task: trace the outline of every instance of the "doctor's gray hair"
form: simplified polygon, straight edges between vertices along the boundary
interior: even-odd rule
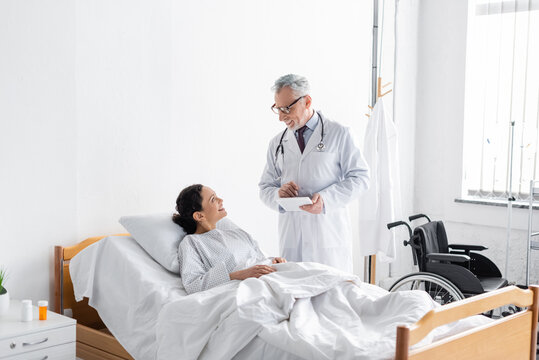
[[[306,77],[294,74],[287,74],[277,79],[272,87],[273,93],[278,93],[281,89],[288,86],[293,90],[294,94],[298,97],[308,95],[310,92],[310,86],[308,81]]]

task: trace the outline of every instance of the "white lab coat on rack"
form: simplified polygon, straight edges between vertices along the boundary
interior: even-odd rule
[[[400,220],[401,210],[399,171],[397,151],[397,132],[390,114],[386,112],[382,98],[379,98],[370,117],[366,130],[363,153],[366,161],[370,168],[371,183],[369,189],[360,196],[359,207],[360,254],[363,256],[376,255],[381,262],[392,262],[396,256],[395,237],[393,233],[387,229],[387,224],[394,221]]]

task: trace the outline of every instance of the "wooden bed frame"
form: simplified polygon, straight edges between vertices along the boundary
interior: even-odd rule
[[[74,292],[69,270],[69,262],[75,255],[88,246],[104,238],[105,236],[88,238],[87,239],[73,246],[69,247],[55,246],[54,256],[55,280],[54,309],[57,313],[64,314],[65,309],[71,309],[73,316],[77,321],[76,332],[76,357],[86,360],[112,360],[133,359],[108,330],[99,316],[96,310],[89,306],[87,298],[79,302],[75,302]]]
[[[533,286],[525,290],[512,286],[451,303],[429,312],[414,325],[397,327],[396,360],[415,359],[468,359],[472,360],[487,359],[535,359],[536,353],[537,329],[539,301],[539,286]],[[133,359],[105,327],[96,310],[89,306],[87,298],[80,302],[75,301],[69,270],[69,261],[83,249],[105,237],[101,236],[87,239],[71,247],[55,246],[55,311],[62,314],[67,309],[71,309],[74,317],[77,321],[77,357],[86,360],[106,359],[110,360]],[[415,345],[428,334],[433,328],[510,304],[528,308],[526,310],[497,320],[490,323],[441,340],[411,351],[409,347]]]
[[[416,323],[410,326],[401,326],[397,327],[396,360],[415,359],[471,359],[536,359],[539,287],[533,285],[529,289],[523,290],[515,286],[510,286],[498,290],[471,297],[463,300],[451,303],[429,312]],[[510,304],[528,308],[526,310],[504,317],[482,326],[449,337],[414,350],[409,350],[410,346],[416,344],[435,328],[470,316],[483,313]]]

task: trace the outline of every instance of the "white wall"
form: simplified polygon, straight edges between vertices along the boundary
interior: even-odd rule
[[[185,186],[198,181],[211,186],[223,197],[230,217],[251,232],[268,254],[277,253],[276,214],[265,208],[258,199],[257,185],[270,138],[283,128],[269,109],[274,97],[269,88],[278,76],[291,72],[303,73],[311,80],[315,108],[323,110],[326,115],[351,127],[361,147],[370,88],[371,4],[349,0],[334,3],[320,0],[254,2],[245,0],[180,2],[170,0],[64,1],[11,1],[0,2],[0,162],[1,170],[0,263],[6,266],[11,276],[7,284],[13,298],[49,298],[52,279],[52,250],[54,245],[71,245],[90,236],[124,231],[116,220],[126,214],[172,211],[177,193]]]
[[[172,132],[171,103],[172,82],[171,69],[172,28],[171,1],[77,1],[76,46],[77,130],[77,204],[78,208],[77,225],[77,237],[72,242],[100,234],[125,232],[117,221],[120,216],[128,214],[173,211],[179,186],[170,178],[174,167],[180,167],[181,163],[171,150],[170,140],[175,136]]]
[[[76,151],[75,80],[75,39],[74,2],[66,0],[37,1],[4,1],[0,3],[0,267],[7,267],[8,277],[6,287],[14,298],[48,299],[53,277],[53,244],[69,244],[76,236]]]

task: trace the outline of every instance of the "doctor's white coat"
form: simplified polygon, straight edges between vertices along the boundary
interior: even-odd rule
[[[359,149],[355,146],[348,128],[329,120],[317,112],[324,123],[324,151],[318,151],[316,146],[320,143],[322,126],[319,121],[302,154],[294,134],[289,129],[283,139],[284,155],[279,152],[276,160],[275,154],[282,132],[272,139],[268,148],[266,165],[259,184],[260,198],[269,207],[280,212],[279,221],[280,254],[290,261],[306,261],[326,264],[352,273],[352,250],[350,221],[346,205],[360,195],[361,191],[368,188],[369,180],[369,171]],[[316,193],[320,194],[324,202],[323,213],[315,215],[304,211],[294,212],[285,212],[277,203],[279,187],[293,180],[299,187],[299,196],[311,197]]]

